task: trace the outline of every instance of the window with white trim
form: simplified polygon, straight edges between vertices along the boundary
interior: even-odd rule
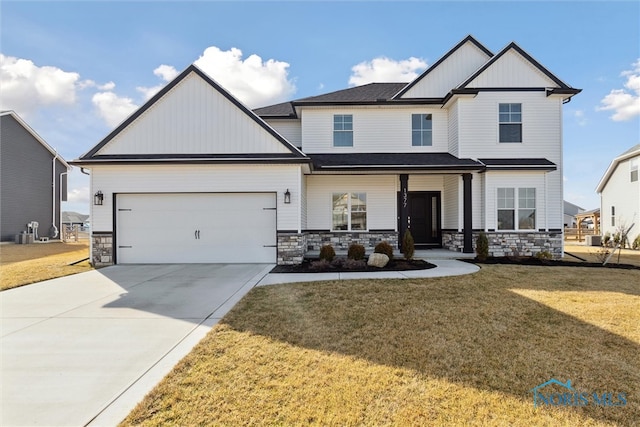
[[[611,226],[614,227],[615,227],[616,223],[615,222],[615,206],[611,206]]]
[[[633,182],[637,182],[638,180],[638,167],[640,162],[640,158],[635,158],[630,161],[630,181]]]
[[[334,147],[353,147],[353,116],[344,114],[334,114],[333,129],[333,143]]]
[[[497,230],[535,230],[536,226],[536,188],[497,188]]]
[[[522,104],[518,103],[499,103],[499,143],[522,143]]]
[[[337,231],[362,230],[367,230],[367,208],[366,193],[332,193],[332,230]]]
[[[432,114],[412,114],[412,146],[432,146]]]

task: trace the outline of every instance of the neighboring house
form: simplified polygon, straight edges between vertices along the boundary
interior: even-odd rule
[[[81,214],[76,212],[70,211],[63,211],[61,215],[62,221],[63,224],[73,226],[77,225],[80,227],[87,227],[89,224],[89,214]]]
[[[469,35],[411,83],[375,83],[250,111],[197,67],[190,66],[87,153],[72,163],[91,170],[91,192],[103,194],[103,204],[91,206],[93,263],[234,262],[299,263],[306,252],[330,243],[342,250],[354,241],[370,248],[383,239],[396,246],[409,228],[418,247],[442,247],[456,251],[473,252],[475,238],[481,230],[488,235],[492,255],[529,254],[544,250],[562,256],[563,202],[562,171],[562,106],[581,90],[566,85],[513,42],[495,55]]]
[[[597,187],[595,191],[601,195],[601,232],[604,234],[608,233],[612,235],[624,228],[625,230],[635,223],[629,234],[629,241],[632,242],[636,236],[640,234],[640,190],[639,177],[640,155],[640,143],[613,159]]]
[[[567,201],[563,201],[564,213],[564,228],[573,228],[577,227],[577,222],[576,215],[585,211],[585,209]]]
[[[71,168],[67,162],[34,131],[22,118],[12,111],[2,111],[0,115],[0,223],[2,241],[14,241],[17,234],[31,230],[26,224],[38,223],[37,231],[38,237],[58,238],[61,222],[61,201],[67,201],[67,174]]]

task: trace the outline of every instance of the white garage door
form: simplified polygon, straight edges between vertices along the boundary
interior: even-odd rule
[[[276,263],[276,193],[180,193],[176,194],[119,194],[116,198],[116,231],[117,263]]]

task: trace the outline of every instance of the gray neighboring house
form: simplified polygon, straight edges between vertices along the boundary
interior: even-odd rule
[[[87,227],[89,224],[89,214],[81,214],[77,212],[69,211],[63,211],[61,215],[63,225],[70,225],[72,226],[77,225],[81,227]]]
[[[563,201],[564,211],[564,228],[573,228],[577,227],[577,222],[576,215],[585,211],[585,209],[581,207],[567,201]]]
[[[38,222],[37,237],[58,238],[61,225],[61,202],[67,200],[67,173],[71,170],[71,166],[50,146],[14,111],[1,111],[0,116],[0,241],[14,241],[17,234],[27,231],[27,223]]]

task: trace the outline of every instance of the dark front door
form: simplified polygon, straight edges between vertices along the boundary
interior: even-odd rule
[[[440,192],[408,192],[408,204],[409,212],[408,225],[416,245],[433,246],[441,246],[442,242],[441,237],[441,220],[440,216],[441,204]]]

